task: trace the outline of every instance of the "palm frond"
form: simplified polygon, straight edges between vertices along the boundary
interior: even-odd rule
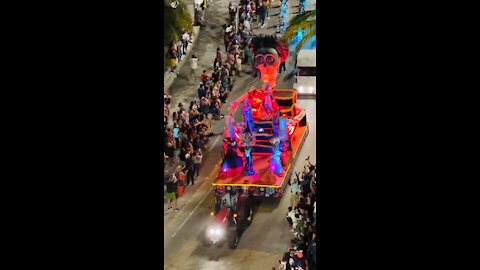
[[[290,43],[296,36],[298,30],[304,30],[304,36],[296,47],[297,53],[305,43],[310,39],[316,35],[316,10],[312,10],[296,16],[290,20],[289,25],[286,30],[282,38],[285,43]]]
[[[303,37],[301,41],[297,44],[296,48],[296,52],[299,52],[304,44],[310,39],[316,35],[316,29],[315,31],[311,31]]]
[[[306,21],[315,20],[316,18],[316,10],[311,10],[313,11],[308,11],[302,14],[299,14],[294,17],[289,21],[289,25],[294,25],[302,21]]]
[[[316,22],[314,21],[301,21],[296,24],[288,26],[283,37],[284,41],[288,42],[288,43],[292,41],[292,40],[295,36],[297,31],[299,30],[303,30],[308,31],[307,29],[309,29],[316,25]]]
[[[192,19],[190,14],[185,4],[182,0],[179,0],[179,5],[174,9],[170,7],[170,0],[164,0],[164,7],[165,5],[164,12],[164,46],[166,46],[173,41],[178,40],[181,30],[184,29],[190,30],[192,23]]]

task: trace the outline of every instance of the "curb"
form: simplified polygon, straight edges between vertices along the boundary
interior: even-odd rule
[[[193,26],[194,39],[190,45],[187,49],[187,54],[183,56],[181,60],[177,65],[177,72],[180,71],[186,61],[190,56],[193,48],[197,39],[198,39],[198,35],[200,31],[200,26]],[[164,86],[167,90],[172,85],[174,81],[177,76],[175,73],[168,71],[164,73]]]
[[[303,94],[298,93],[298,98],[309,99],[316,99],[317,95],[316,94],[312,94],[302,93]]]

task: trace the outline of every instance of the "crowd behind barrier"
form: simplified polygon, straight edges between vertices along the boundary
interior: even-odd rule
[[[316,270],[316,177],[316,166],[310,162],[309,157],[302,173],[296,172],[289,181],[290,189],[291,193],[290,204],[287,211],[286,220],[290,224],[293,237],[291,244],[284,255],[279,261],[278,270]]]

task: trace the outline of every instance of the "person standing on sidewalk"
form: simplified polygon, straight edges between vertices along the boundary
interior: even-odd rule
[[[180,164],[177,168],[177,171],[176,176],[178,180],[178,184],[182,186],[186,185],[185,184],[186,178],[185,172],[184,174],[183,169],[181,165]]]
[[[242,61],[239,54],[237,54],[235,55],[236,61],[236,69],[238,73],[238,77],[241,77],[242,65]]]
[[[253,0],[251,0],[250,5],[250,13],[252,17],[252,22],[257,20],[257,16],[256,18],[257,12],[257,3]]]
[[[202,149],[198,149],[198,150],[195,154],[195,155],[193,159],[193,163],[194,169],[196,176],[197,180],[199,177],[199,171],[200,167],[203,157],[201,150]]]
[[[245,28],[249,30],[251,29],[250,19],[251,21],[250,13],[247,13],[245,20],[243,22]]]
[[[228,48],[230,41],[229,36],[226,32],[224,36],[224,42],[225,50],[228,54]]]
[[[262,28],[266,27],[264,26],[268,8],[264,5],[263,6],[263,2],[262,2],[257,10],[257,12],[260,18],[260,24],[261,28]]]
[[[168,136],[166,143],[166,148],[165,152],[168,157],[169,161],[169,164],[173,164],[174,160],[174,142],[173,138],[169,137]]]
[[[205,84],[208,78],[207,70],[203,70],[203,73],[201,75],[201,79],[202,83],[203,83]]]
[[[181,39],[183,47],[183,51],[182,49],[184,55],[188,54],[187,53],[188,43],[189,39],[189,35],[187,31],[185,30],[182,36],[182,39]]]
[[[222,63],[222,55],[220,47],[217,47],[216,58],[217,60],[217,64],[218,62],[221,67]]]
[[[184,148],[186,147],[181,146],[179,154],[180,166],[181,164],[182,168],[186,168],[186,157],[185,157],[187,153],[186,149]]]
[[[177,60],[178,64],[180,62],[183,55],[183,43],[181,39],[177,42]]]
[[[199,100],[203,100],[201,99],[206,96],[206,92],[205,87],[203,83],[200,83],[200,85],[197,91],[199,99]]]
[[[227,54],[227,58],[226,62],[232,69],[233,71],[233,67],[235,62],[235,57],[233,53],[233,51],[232,51]]]
[[[172,209],[172,204],[175,211],[179,211],[178,207],[177,209],[176,196],[175,192],[176,190],[176,182],[177,180],[174,173],[168,180],[166,184],[166,186],[167,192],[166,197],[168,201],[168,210]]]
[[[186,178],[187,176],[187,185],[191,184],[194,185],[194,181],[195,177],[194,176],[195,172],[195,168],[194,168],[192,160],[189,153],[187,153],[186,156],[186,164],[187,173]]]
[[[270,19],[269,16],[269,10],[271,6],[271,0],[262,0],[262,5],[266,7],[266,18],[269,19]]]
[[[173,136],[175,140],[175,149],[179,149],[180,148],[180,144],[179,137],[180,130],[177,123],[174,123],[173,134]]]
[[[191,74],[193,78],[194,81],[196,77],[195,78],[195,73],[198,66],[198,58],[194,55],[192,55],[192,58],[190,59],[191,71],[192,69]]]
[[[214,70],[216,70],[220,67],[220,63],[219,63],[217,58],[215,56],[213,67]]]
[[[289,184],[291,187],[291,191],[290,206],[295,206],[299,199],[300,189],[299,182],[298,184],[299,179],[299,175],[296,171],[295,173],[296,175],[296,179],[290,179]]]
[[[177,57],[177,53],[176,48],[174,43],[172,43],[169,49],[168,53],[169,63],[170,71],[174,73],[176,73],[176,68],[177,64],[176,61]]]

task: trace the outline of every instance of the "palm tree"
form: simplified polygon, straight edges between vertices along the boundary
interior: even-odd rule
[[[192,26],[192,18],[187,9],[186,5],[182,0],[178,0],[178,5],[174,8],[171,7],[172,0],[164,0],[164,46],[169,46],[170,43],[178,40],[180,36],[182,29],[191,30]]]
[[[316,10],[310,10],[312,11],[307,11],[302,14],[297,15],[291,19],[283,37],[284,42],[288,44],[294,39],[298,30],[304,30],[304,35],[301,41],[297,44],[296,49],[297,54],[304,44],[310,39],[316,35]]]

